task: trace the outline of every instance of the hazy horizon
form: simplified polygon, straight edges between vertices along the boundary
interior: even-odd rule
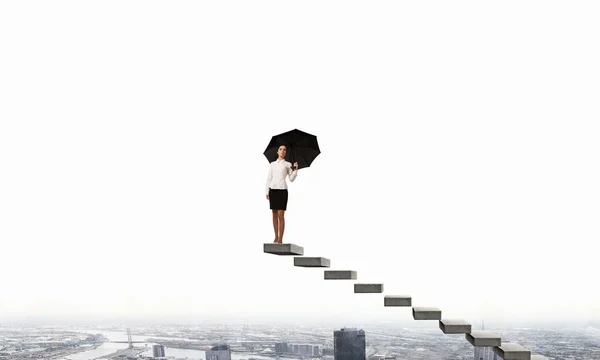
[[[27,325],[28,324],[88,326],[138,326],[151,324],[156,325],[196,325],[215,326],[219,325],[234,326],[238,325],[261,326],[293,326],[310,327],[315,326],[350,327],[413,328],[437,328],[437,321],[414,321],[410,315],[394,318],[356,318],[351,316],[345,317],[333,317],[329,316],[302,318],[285,317],[285,318],[254,315],[250,316],[234,317],[186,316],[123,316],[119,315],[107,316],[90,315],[65,316],[33,315],[18,315],[0,316],[0,325],[15,324]],[[518,328],[526,328],[530,327],[547,328],[594,327],[600,329],[600,320],[576,321],[564,321],[537,319],[530,319],[508,320],[488,318],[482,324],[481,319],[469,319],[474,330],[480,330],[483,326],[487,329]]]
[[[33,314],[61,317],[110,314],[125,317],[206,314],[216,317],[325,318],[412,320],[409,308],[384,308],[383,295],[410,294],[414,306],[439,306],[444,317],[470,320],[581,322],[600,318],[600,295],[595,286],[599,271],[595,246],[600,238],[600,168],[599,47],[598,2],[561,3],[536,1],[516,3],[448,2],[407,3],[338,1],[202,3],[118,2],[74,2],[0,3],[0,42],[5,53],[0,71],[0,215],[1,223],[0,315]],[[284,240],[304,247],[306,255],[330,258],[332,270],[357,270],[359,282],[384,283],[384,294],[354,294],[351,281],[324,281],[322,269],[294,268],[292,258],[264,254],[262,246],[274,240],[271,213],[264,193],[269,163],[262,154],[272,136],[296,128],[317,136],[322,154],[291,183]]]

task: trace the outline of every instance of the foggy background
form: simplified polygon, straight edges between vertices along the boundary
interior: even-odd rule
[[[415,306],[440,306],[445,317],[481,321],[600,321],[597,254],[600,190],[598,105],[600,72],[598,2],[419,2],[415,3],[338,1],[274,2],[5,2],[0,5],[0,99],[0,317],[31,316],[69,317],[257,319],[343,321],[411,321],[410,309],[383,308],[383,295],[409,294]],[[352,281],[323,281],[323,269],[294,268],[292,258],[263,254],[262,244],[274,240],[271,215],[264,191],[269,163],[262,154],[272,135],[296,128],[317,135],[322,154],[290,184],[284,241],[304,246],[306,255],[330,257],[332,270],[357,270],[359,282],[384,282],[384,294],[353,294]]]

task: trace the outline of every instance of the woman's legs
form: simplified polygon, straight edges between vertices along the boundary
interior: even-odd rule
[[[278,235],[278,210],[272,210],[273,224],[275,236],[274,243],[277,243],[279,238]]]
[[[283,233],[284,235],[285,224],[285,220],[284,216],[285,210],[277,210],[277,215],[279,226],[279,233],[278,242],[281,243],[282,243]]]

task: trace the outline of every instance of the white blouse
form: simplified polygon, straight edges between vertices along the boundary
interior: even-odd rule
[[[270,166],[266,184],[266,194],[269,195],[269,188],[274,189],[287,189],[286,176],[289,175],[290,182],[292,182],[297,178],[298,169],[292,170],[291,168],[292,164],[284,160],[279,160],[279,159],[269,164]]]

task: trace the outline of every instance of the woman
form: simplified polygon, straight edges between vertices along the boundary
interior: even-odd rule
[[[282,239],[285,226],[284,214],[287,206],[288,195],[286,179],[287,175],[292,182],[296,179],[298,171],[298,162],[293,163],[294,167],[292,171],[292,163],[285,161],[287,150],[286,144],[278,146],[278,159],[271,163],[270,166],[266,186],[266,197],[269,201],[272,212],[275,237],[274,243],[282,243]]]

